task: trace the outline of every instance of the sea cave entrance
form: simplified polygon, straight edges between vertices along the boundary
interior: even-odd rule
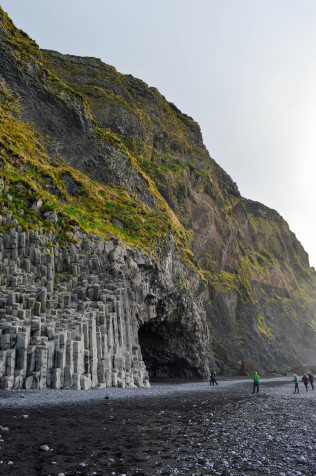
[[[189,365],[189,356],[184,351],[186,347],[184,341],[184,333],[176,332],[174,328],[165,323],[146,322],[139,327],[138,335],[139,345],[140,345],[144,362],[148,371],[150,378],[195,378],[199,377],[197,369]]]

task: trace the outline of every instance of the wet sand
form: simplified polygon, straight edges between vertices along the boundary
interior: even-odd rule
[[[300,395],[293,395],[294,385],[290,377],[262,381],[259,395],[253,395],[251,381],[219,381],[219,387],[210,387],[209,382],[169,383],[153,384],[150,389],[107,389],[85,392],[53,391],[31,391],[1,392],[0,397],[0,474],[21,476],[50,475],[164,475],[183,474],[187,475],[216,474],[220,475],[269,474],[283,475],[316,474],[316,392],[306,392],[300,383]],[[46,444],[46,451],[40,448]]]

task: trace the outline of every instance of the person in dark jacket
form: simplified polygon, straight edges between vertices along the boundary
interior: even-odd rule
[[[312,389],[313,390],[314,390],[314,386],[313,381],[314,383],[314,377],[312,373],[311,372],[310,370],[308,373],[308,375],[309,381],[311,385]]]
[[[309,378],[307,376],[305,372],[302,378],[302,380],[305,386],[307,392],[308,390]]]
[[[218,387],[218,384],[216,378],[216,372],[214,369],[212,372],[211,370],[210,379],[210,385],[213,385],[213,387],[215,383]]]
[[[294,374],[294,377],[295,389],[293,393],[296,393],[296,389],[298,394],[299,393],[298,380],[297,374]]]

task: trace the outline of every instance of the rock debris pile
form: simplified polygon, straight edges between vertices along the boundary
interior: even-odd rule
[[[131,281],[125,280],[118,266],[124,262],[124,266],[137,268],[137,264],[120,244],[119,239],[108,241],[90,235],[74,234],[71,242],[61,246],[52,234],[32,231],[24,232],[18,227],[12,227],[9,233],[0,235],[0,374],[2,389],[42,389],[46,387],[76,389],[86,389],[103,386],[133,387],[149,386],[148,376],[138,341],[137,310],[135,304],[135,291],[131,291]]]

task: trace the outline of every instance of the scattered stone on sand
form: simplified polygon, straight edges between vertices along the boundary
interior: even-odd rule
[[[55,404],[49,404],[50,393],[42,392],[27,393],[23,403],[30,405],[30,396],[35,403],[38,394],[44,394],[41,410],[35,406],[28,406],[29,419],[12,419],[17,411],[16,404],[21,401],[18,396],[0,402],[2,426],[10,425],[10,434],[19,434],[19,449],[14,438],[5,438],[0,451],[0,461],[14,461],[15,474],[31,474],[35,476],[43,474],[57,474],[56,469],[62,468],[64,474],[97,475],[111,474],[132,476],[142,474],[153,476],[194,475],[225,475],[242,476],[259,475],[290,476],[311,476],[316,474],[316,437],[310,417],[315,406],[316,393],[308,392],[296,397],[291,395],[292,385],[285,381],[262,384],[261,392],[255,400],[249,397],[249,382],[227,383],[223,381],[221,388],[209,389],[203,381],[184,384],[153,384],[150,389],[129,390],[125,393],[116,388],[84,393],[84,400],[63,401],[64,395],[55,390]],[[35,451],[30,459],[29,441],[31,433],[34,447],[46,446],[54,449],[53,453]],[[112,402],[105,405],[104,398],[108,393]],[[47,435],[46,445],[43,445],[43,435]],[[35,474],[33,467],[40,468]],[[25,414],[21,405],[21,414]],[[62,420],[62,425],[55,424]],[[69,395],[79,395],[75,392]],[[58,402],[59,397],[63,403]]]
[[[44,445],[40,446],[40,448],[41,450],[46,452],[49,451],[50,447],[49,449],[49,446],[45,445]]]

